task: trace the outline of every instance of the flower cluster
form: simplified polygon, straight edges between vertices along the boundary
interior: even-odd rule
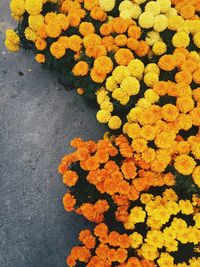
[[[188,262],[181,262],[175,263],[174,256],[173,258],[174,253],[181,253],[181,249],[191,246],[192,248],[190,258],[198,251],[197,247],[200,241],[200,220],[199,222],[200,215],[199,211],[195,212],[194,207],[191,201],[186,199],[180,199],[173,189],[166,189],[163,194],[154,196],[153,194],[146,193],[141,195],[140,200],[141,206],[135,206],[131,210],[128,220],[125,224],[126,229],[134,229],[134,232],[130,235],[131,241],[131,247],[137,250],[138,255],[146,260],[153,261],[161,267],[174,266],[187,266]],[[143,230],[147,227],[147,230],[145,235],[138,232],[140,228],[136,225],[145,223],[146,225]],[[190,266],[197,266],[200,262],[200,258],[189,259]]]

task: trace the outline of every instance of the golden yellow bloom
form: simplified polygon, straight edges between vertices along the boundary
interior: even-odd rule
[[[37,15],[37,14],[41,13],[43,5],[42,0],[26,0],[25,3],[25,8],[27,12],[31,15]]]
[[[19,51],[20,47],[20,39],[16,32],[11,29],[8,29],[6,32],[6,37],[5,44],[6,48],[12,52],[16,52]]]
[[[110,129],[115,130],[119,129],[121,127],[122,123],[121,119],[117,116],[112,116],[109,120],[108,125]]]
[[[180,173],[184,175],[188,175],[192,174],[193,171],[196,165],[196,163],[193,158],[187,155],[179,155],[181,156],[177,156],[175,160],[174,166],[176,170]]]

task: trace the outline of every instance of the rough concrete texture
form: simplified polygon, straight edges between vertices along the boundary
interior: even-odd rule
[[[79,96],[72,91],[68,92],[58,83],[56,76],[43,70],[33,59],[32,55],[25,53],[11,54],[7,52],[3,44],[5,28],[16,24],[9,16],[9,0],[0,0],[0,10],[1,14],[0,23],[0,142],[0,267],[64,267],[66,257],[73,245],[77,244],[79,230],[87,226],[87,221],[75,215],[66,213],[61,205],[62,197],[66,191],[57,172],[57,167],[63,155],[71,151],[69,143],[72,138],[79,136],[85,139],[97,139],[102,136],[104,129],[96,122],[95,111],[88,108]]]

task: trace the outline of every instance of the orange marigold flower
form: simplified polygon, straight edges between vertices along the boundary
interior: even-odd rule
[[[98,70],[97,71],[94,67],[91,71],[90,75],[92,80],[96,83],[103,83],[106,79],[106,74],[102,73],[99,73]]]
[[[141,40],[140,42],[139,40],[139,44],[135,51],[136,55],[140,57],[142,57],[146,56],[149,52],[149,46],[146,41]]]
[[[127,47],[132,50],[134,51],[135,50],[138,48],[139,44],[138,40],[132,37],[130,38],[128,38],[127,43]]]
[[[116,250],[115,256],[117,261],[121,263],[125,262],[128,256],[128,254],[127,250],[120,248]]]
[[[69,25],[72,27],[78,27],[81,21],[81,19],[78,14],[74,12],[71,12],[69,13],[67,19],[68,17]]]
[[[91,18],[95,19],[93,20],[105,21],[107,17],[107,16],[103,9],[99,7],[95,7],[91,10],[90,14]]]
[[[89,67],[87,63],[88,62],[83,61],[79,61],[74,67],[72,71],[75,76],[85,76],[87,75],[89,71]]]
[[[139,39],[141,36],[141,28],[137,26],[133,25],[134,26],[130,26],[128,30],[128,36],[134,38],[135,39]]]
[[[170,122],[174,121],[178,118],[179,112],[179,111],[176,106],[175,106],[172,104],[167,104],[162,107],[162,112],[161,110],[162,117],[165,121]]]
[[[108,246],[104,244],[100,244],[96,249],[95,252],[98,257],[102,259],[106,259],[109,251],[109,247]]]
[[[53,56],[57,59],[59,59],[63,57],[65,55],[66,51],[65,47],[60,43],[58,41],[53,43],[52,44],[50,47],[50,51]]]
[[[196,164],[195,160],[191,157],[187,155],[179,155],[181,156],[177,156],[175,160],[174,166],[176,170],[180,173],[184,175],[188,175],[192,174],[193,171],[196,165]]]
[[[114,19],[113,18],[112,25],[113,23],[113,28],[114,32],[118,34],[122,34],[126,32],[128,28],[128,24],[127,24],[126,20],[123,19],[119,17]]]
[[[39,37],[38,37],[35,43],[36,48],[41,51],[45,49],[47,46],[47,42],[43,39]]]
[[[100,30],[101,35],[105,36],[109,36],[112,32],[113,29],[111,24],[109,23],[105,23],[101,25]]]
[[[128,179],[134,179],[137,175],[137,170],[135,165],[133,161],[132,163],[131,161],[129,162],[125,162],[123,163],[121,168],[125,178]]]
[[[159,82],[155,82],[153,86],[153,89],[158,95],[163,96],[167,94],[168,90],[168,83],[163,81],[157,81]]]
[[[89,158],[85,161],[82,161],[80,164],[83,169],[88,171],[95,170],[99,168],[99,163],[97,159],[96,160],[96,156],[95,158],[94,156]]]
[[[127,39],[126,35],[122,34],[120,34],[116,36],[115,39],[115,44],[120,47],[123,46],[125,46],[127,43]]]
[[[99,2],[98,0],[85,0],[84,3],[84,8],[89,11],[90,11],[96,6],[98,6]]]
[[[185,19],[191,19],[195,14],[195,9],[193,5],[191,4],[185,4],[187,5],[182,5],[180,9],[180,15]]]
[[[161,69],[167,71],[171,71],[175,69],[176,65],[176,57],[175,59],[174,55],[163,55],[159,60],[158,65]]]
[[[76,265],[76,258],[75,258],[71,255],[70,254],[67,258],[66,262],[68,266],[73,267]]]
[[[100,162],[98,163],[105,163],[109,160],[109,156],[108,152],[103,149],[98,149],[95,155],[96,159]]]
[[[66,185],[71,187],[72,186],[73,186],[77,183],[78,177],[77,173],[73,171],[70,171],[70,170],[66,172],[63,176],[63,181],[65,185],[66,183]]]
[[[132,257],[128,259],[127,263],[127,267],[143,267],[139,259],[135,257]]]
[[[102,40],[100,36],[96,34],[92,33],[94,34],[89,34],[83,38],[83,42],[85,47],[92,46],[100,45],[102,44]]]
[[[67,193],[63,198],[63,204],[66,211],[70,212],[74,210],[74,207],[76,203],[76,201],[74,197],[75,196],[73,196],[69,193]]]
[[[115,59],[117,63],[117,64],[125,66],[127,66],[134,57],[132,52],[128,49],[124,48],[122,48],[118,50],[115,55]]]
[[[97,225],[94,230],[94,232],[95,236],[100,237],[102,237],[107,236],[108,232],[108,228],[106,224],[104,223],[100,223],[102,224]]]
[[[68,41],[68,45],[69,49],[70,49],[75,52],[79,52],[81,50],[82,46],[82,39],[77,35],[73,35],[69,37]]]
[[[39,63],[44,63],[46,59],[45,60],[45,55],[41,54],[37,54],[35,57],[35,60]]]
[[[187,96],[183,96],[178,98],[177,97],[176,105],[179,110],[180,111],[184,113],[188,113],[189,111],[193,110],[195,102],[194,104],[194,102],[192,98],[192,97]]]
[[[95,33],[95,29],[92,23],[88,22],[82,22],[79,27],[79,31],[83,36],[87,36],[89,34]]]
[[[89,249],[85,247],[81,247],[80,246],[78,255],[79,257],[78,256],[79,261],[87,263],[91,257],[91,253]]]
[[[175,75],[175,79],[177,83],[179,83],[183,82],[187,84],[191,84],[192,80],[192,76],[190,72],[185,70],[179,72]]]
[[[105,47],[106,46],[101,45],[97,45],[95,46],[90,46],[86,47],[85,54],[89,57],[97,58],[101,56],[105,56],[107,55],[107,51]]]
[[[99,71],[98,72],[102,74],[106,74],[110,73],[113,69],[113,63],[111,59],[109,57],[105,56],[101,56],[96,59],[95,58],[94,64],[94,68]]]

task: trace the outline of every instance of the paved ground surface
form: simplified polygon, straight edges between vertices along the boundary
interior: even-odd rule
[[[91,138],[96,139],[102,135],[104,129],[97,124],[95,117],[95,112],[86,107],[85,103],[74,92],[66,92],[57,81],[57,77],[43,70],[33,60],[32,56],[25,53],[9,54],[3,45],[4,29],[14,24],[9,15],[9,0],[0,0],[0,10],[1,14],[0,23],[0,267],[65,267],[65,258],[72,246],[77,243],[78,232],[83,226],[87,226],[86,222],[77,216],[65,213],[61,204],[61,200],[65,190],[57,171],[57,167],[63,155],[71,150],[69,143],[72,138],[78,136],[87,139]]]

